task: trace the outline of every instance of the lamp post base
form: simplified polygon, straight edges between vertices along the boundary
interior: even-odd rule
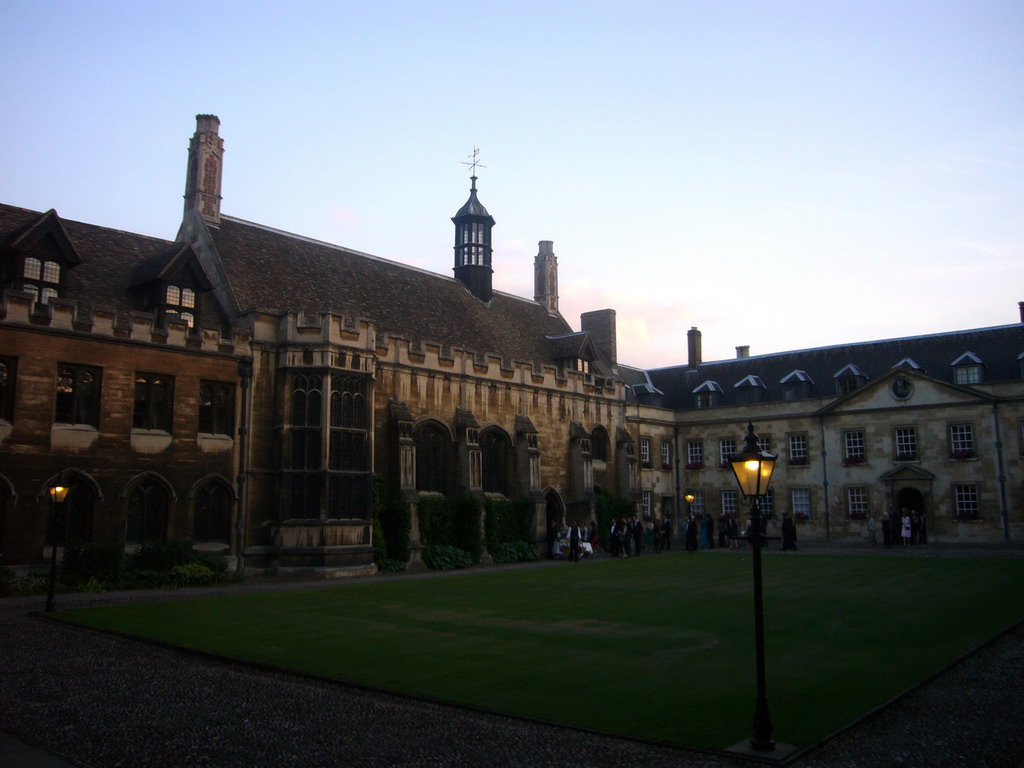
[[[759,762],[774,764],[785,764],[797,753],[801,748],[795,745],[773,742],[773,747],[770,751],[758,749],[752,746],[753,739],[746,739],[726,748],[723,752],[750,759],[755,759]]]

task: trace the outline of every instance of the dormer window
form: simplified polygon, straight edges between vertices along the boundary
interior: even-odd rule
[[[692,391],[695,396],[695,404],[697,408],[707,408],[716,407],[720,404],[722,389],[715,381],[706,381]]]
[[[734,389],[736,394],[736,402],[741,404],[761,402],[766,392],[766,387],[760,377],[753,375],[749,375],[734,385]]]
[[[793,400],[809,398],[811,394],[811,386],[813,382],[812,378],[804,370],[796,369],[791,372],[779,382],[783,387],[783,398],[786,400]]]
[[[848,394],[862,387],[867,379],[866,375],[857,365],[849,364],[835,374],[834,378],[836,385],[836,394],[840,396]]]
[[[177,317],[187,324],[190,329],[194,328],[196,324],[196,295],[194,289],[173,285],[167,285],[165,289],[164,304],[164,317]]]
[[[38,258],[29,256],[24,259],[22,273],[22,280],[18,288],[23,291],[33,294],[37,302],[46,303],[51,298],[58,298],[62,271],[61,265],[57,262],[52,260],[42,260]]]
[[[984,377],[983,374],[984,365],[981,359],[971,352],[966,352],[954,361],[951,365],[953,369],[954,379],[954,384],[965,386],[981,383]]]

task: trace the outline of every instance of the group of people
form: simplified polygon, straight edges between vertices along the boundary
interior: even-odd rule
[[[649,553],[658,554],[672,549],[673,525],[671,519],[652,516],[633,516],[629,518],[612,519],[608,536],[608,552],[613,557],[624,558]],[[568,524],[563,521],[560,526],[552,526],[550,533],[551,556],[574,561],[598,555],[600,545],[597,522],[593,521],[588,525]],[[697,515],[690,513],[680,523],[680,533],[687,552],[715,548],[716,523],[712,515]],[[726,513],[719,518],[717,525],[717,548],[737,548],[750,538],[753,522],[749,516],[742,530],[737,516]],[[787,511],[781,520],[782,550],[796,550],[796,525]],[[762,535],[767,534],[767,521],[762,519]]]
[[[898,541],[903,547],[908,547],[914,544],[923,544],[927,542],[927,535],[925,517],[919,510],[910,510],[906,508],[901,508],[899,515],[890,515],[888,511],[882,514],[883,543],[886,548],[896,545]],[[868,524],[869,537],[872,544],[876,543],[874,520],[869,517]]]

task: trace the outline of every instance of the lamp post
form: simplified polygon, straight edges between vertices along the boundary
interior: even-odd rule
[[[50,499],[49,520],[51,551],[51,557],[48,592],[45,608],[45,612],[51,612],[55,610],[55,594],[57,547],[57,518],[69,490],[68,486],[63,485],[63,475],[58,479],[57,484],[49,488]]]
[[[689,522],[692,510],[692,506],[691,506],[695,499],[695,495],[692,493],[687,493],[684,497],[686,503],[686,507],[683,522],[683,526],[680,527],[680,535],[685,537],[685,526],[689,524]]]
[[[747,538],[751,544],[753,559],[754,609],[757,694],[753,723],[754,734],[750,741],[750,746],[754,751],[767,752],[775,749],[772,724],[766,694],[761,556],[761,551],[766,538],[763,532],[759,498],[766,494],[777,457],[759,448],[757,435],[753,432],[753,424],[749,423],[744,447],[729,460],[742,494],[750,500],[751,507],[752,529]]]

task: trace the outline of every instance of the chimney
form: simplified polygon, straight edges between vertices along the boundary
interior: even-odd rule
[[[743,345],[741,346],[736,346],[736,359],[744,359],[750,356],[750,345]]]
[[[549,314],[558,315],[558,291],[557,260],[553,250],[553,241],[539,241],[539,250],[535,260],[535,301],[544,305]]]
[[[1023,324],[1024,322],[1024,301],[1019,301],[1018,303],[1021,321]]]
[[[616,316],[615,309],[604,309],[581,314],[581,330],[589,333],[594,343],[601,360],[609,363],[613,367],[617,365]]]
[[[692,327],[687,333],[688,341],[688,367],[693,368],[699,366],[702,362],[701,333],[696,327]]]
[[[189,151],[184,210],[186,215],[193,210],[198,211],[209,224],[218,225],[220,218],[221,186],[223,155],[223,141],[218,134],[220,120],[215,115],[201,114],[196,116],[197,125],[196,130],[190,142]]]

